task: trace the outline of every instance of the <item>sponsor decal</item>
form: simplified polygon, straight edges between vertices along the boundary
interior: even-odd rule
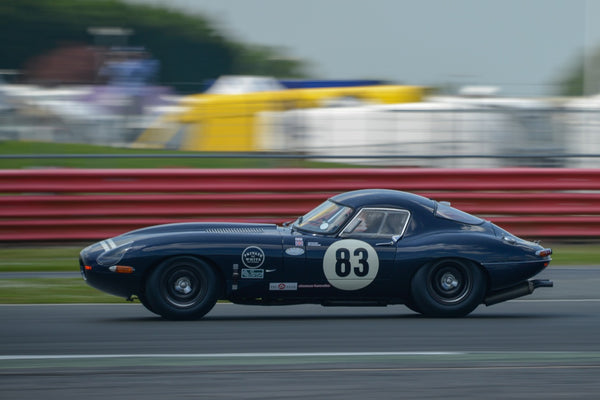
[[[303,289],[322,288],[331,288],[331,285],[329,284],[298,284],[298,289]]]
[[[295,246],[300,247],[304,247],[304,245],[303,238],[301,237],[295,237]]]
[[[238,289],[238,281],[240,277],[239,268],[239,264],[233,264],[232,271],[232,290],[234,290],[234,291]]]
[[[290,247],[285,250],[285,253],[292,256],[296,256],[303,255],[305,252],[303,248],[297,247]]]
[[[250,246],[243,250],[241,257],[243,265],[247,268],[259,268],[264,263],[265,257],[264,251],[260,248],[255,246]]]
[[[374,248],[369,244],[363,241],[352,239],[346,239],[335,242],[329,247],[325,253],[323,261],[323,269],[325,276],[330,284],[336,288],[349,291],[358,290],[370,285],[376,277],[378,272],[379,264],[378,256]]]
[[[307,243],[307,246],[314,247],[319,247],[322,245],[318,242],[312,241]]]
[[[294,291],[298,289],[298,285],[297,282],[271,282],[269,286],[269,290],[272,291]]]
[[[263,279],[264,277],[264,270],[262,269],[255,269],[245,268],[241,270],[241,277],[244,279]]]

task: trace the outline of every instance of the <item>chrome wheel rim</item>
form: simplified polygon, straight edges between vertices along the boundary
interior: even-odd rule
[[[428,290],[432,296],[438,303],[450,305],[460,303],[471,292],[472,286],[472,277],[467,267],[463,263],[452,261],[445,261],[434,266],[431,270],[428,277]]]
[[[203,276],[196,271],[193,267],[188,266],[176,265],[167,270],[163,275],[163,279],[162,294],[168,303],[178,308],[189,308],[199,303],[206,294],[206,282]]]

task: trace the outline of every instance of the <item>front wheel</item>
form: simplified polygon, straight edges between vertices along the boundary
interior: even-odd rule
[[[143,306],[151,312],[156,313],[152,308],[152,307],[149,302],[145,292],[141,292],[137,294],[138,301],[139,300],[142,304]]]
[[[146,287],[146,299],[152,311],[167,319],[178,320],[189,320],[201,318],[213,308],[218,298],[218,278],[214,270],[207,264],[193,257],[178,257],[167,260],[159,265],[149,278]]]
[[[423,267],[416,273],[411,282],[411,299],[416,308],[424,315],[434,317],[459,317],[467,315],[475,309],[483,300],[486,290],[486,281],[483,272],[474,264],[463,260],[445,259],[433,263]]]

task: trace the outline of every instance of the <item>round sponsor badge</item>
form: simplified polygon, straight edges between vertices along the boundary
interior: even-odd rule
[[[242,262],[245,267],[250,268],[259,268],[263,263],[265,258],[265,254],[261,248],[255,246],[251,246],[244,249],[241,256]]]
[[[345,239],[334,243],[328,248],[324,256],[323,263],[323,268],[325,276],[331,285],[341,290],[358,290],[367,286],[374,280],[377,275],[379,266],[379,261],[378,256],[374,248],[369,244],[363,241],[352,239]]]

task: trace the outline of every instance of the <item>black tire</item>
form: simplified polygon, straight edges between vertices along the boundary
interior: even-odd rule
[[[425,266],[418,270],[411,282],[411,300],[415,310],[419,310],[423,315],[431,317],[461,317],[467,315],[483,302],[486,289],[486,280],[484,274],[479,267],[470,262],[453,259],[442,259]]]
[[[176,257],[165,261],[156,268],[150,276],[146,285],[146,299],[152,312],[159,314],[165,319],[178,320],[187,320],[200,319],[214,307],[218,298],[219,279],[211,266],[193,257]]]
[[[416,306],[412,300],[409,300],[409,301],[405,303],[405,306],[410,309],[410,310],[420,314],[423,312]]]
[[[138,299],[143,306],[151,312],[157,314],[152,308],[152,307],[149,303],[146,295],[145,292],[141,292],[136,295]]]

